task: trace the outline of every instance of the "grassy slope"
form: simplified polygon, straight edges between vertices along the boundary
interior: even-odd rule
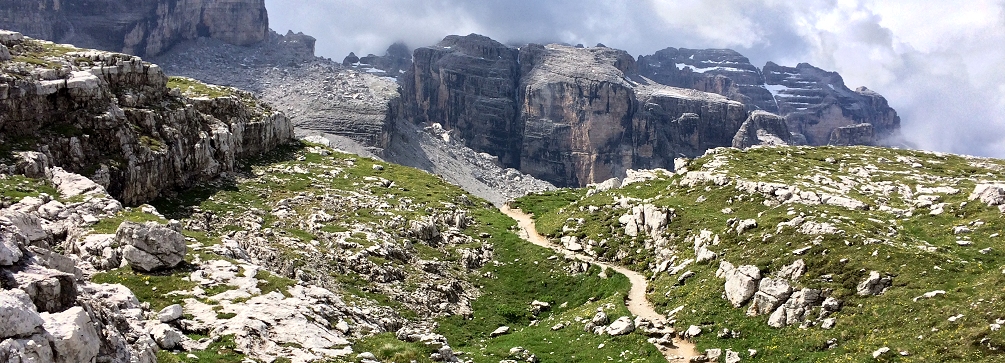
[[[899,181],[912,186],[947,183],[962,192],[942,197],[949,205],[943,215],[935,216],[920,208],[910,217],[899,219],[889,213],[877,211],[852,211],[838,207],[789,204],[768,208],[762,195],[745,195],[731,186],[700,185],[690,188],[675,185],[680,176],[629,186],[623,189],[597,195],[558,208],[556,203],[537,214],[539,230],[547,235],[559,236],[567,218],[585,218],[587,224],[577,232],[581,237],[610,238],[613,247],[633,243],[616,232],[621,211],[581,212],[579,206],[608,206],[616,195],[651,200],[653,204],[675,208],[677,215],[668,228],[680,257],[693,257],[693,245],[685,243],[683,238],[705,228],[715,232],[723,241],[712,249],[734,264],[754,264],[766,275],[799,258],[806,260],[808,271],[799,284],[804,287],[828,289],[845,304],[834,330],[767,327],[766,316],[750,318],[721,298],[723,281],[714,276],[719,261],[687,267],[698,274],[682,286],[676,286],[677,278],[660,275],[651,286],[650,299],[667,310],[683,305],[679,326],[703,325],[709,333],[727,328],[741,332],[740,339],[720,339],[710,333],[697,338],[698,348],[729,348],[742,352],[756,348],[759,352],[752,361],[869,361],[874,350],[887,345],[895,351],[880,358],[884,361],[920,362],[939,361],[1003,361],[1004,334],[989,330],[989,324],[1005,316],[1005,278],[1002,260],[1003,242],[989,235],[1002,232],[1005,224],[998,210],[973,201],[960,208],[978,180],[1004,180],[999,161],[988,161],[990,169],[960,157],[876,148],[785,148],[727,152],[728,164],[716,169],[728,171],[729,175],[757,181],[793,183],[825,170],[836,176],[855,167],[874,165],[887,172],[873,173],[872,181]],[[830,223],[845,231],[844,235],[826,235],[819,240],[789,229],[777,234],[774,226],[801,213]],[[894,275],[894,286],[884,295],[866,298],[855,295],[855,287],[872,269]],[[980,220],[985,222],[967,235],[974,245],[959,247],[951,228]],[[728,218],[757,219],[759,227],[740,236],[726,226]],[[655,262],[648,253],[634,253],[624,263],[643,272]],[[879,197],[862,189],[849,194],[874,205]],[[947,290],[946,296],[914,302],[913,298],[934,290]],[[791,251],[809,245],[814,246],[807,255],[795,256]],[[712,158],[697,159],[691,169],[696,171]],[[543,205],[528,198],[517,203]],[[947,319],[958,314],[965,315],[954,323]],[[934,253],[917,246],[936,246]],[[732,214],[721,213],[726,206],[734,209]],[[888,205],[902,207],[893,197]],[[897,234],[888,235],[890,226],[897,228]],[[819,278],[823,275],[833,275],[829,282]],[[833,338],[838,346],[826,349]],[[988,255],[977,252],[990,247]],[[564,194],[553,199],[565,200]]]
[[[197,187],[151,203],[169,218],[184,218],[194,210],[212,211],[219,215],[235,214],[253,208],[268,211],[280,200],[300,195],[351,192],[378,195],[391,205],[410,199],[410,207],[394,212],[406,218],[416,218],[428,214],[427,208],[443,209],[442,201],[455,201],[463,195],[476,203],[470,209],[476,222],[464,232],[473,236],[489,233],[500,265],[489,264],[466,277],[481,289],[482,296],[473,303],[474,313],[470,319],[458,316],[439,319],[440,332],[447,337],[454,350],[466,352],[462,358],[494,363],[507,357],[511,348],[521,346],[535,354],[543,362],[592,362],[606,360],[629,362],[659,362],[663,358],[639,333],[620,337],[597,336],[584,332],[580,323],[556,332],[549,330],[554,324],[592,317],[597,307],[608,303],[607,313],[613,318],[629,314],[623,303],[628,287],[627,279],[620,275],[604,279],[597,277],[599,270],[573,276],[563,270],[566,263],[560,259],[549,259],[551,252],[522,241],[510,230],[516,223],[487,204],[434,176],[418,170],[337,153],[325,156],[307,151],[317,145],[301,145],[284,149],[247,162],[242,177],[235,181]],[[175,270],[156,274],[140,274],[123,267],[94,277],[96,282],[121,283],[131,288],[143,302],[151,302],[155,309],[178,302],[163,295],[171,291],[191,287],[184,278],[189,272],[184,266]],[[385,361],[411,361],[428,362],[432,347],[398,341],[390,334],[382,334],[354,343],[355,352],[370,351]],[[339,211],[336,220],[324,228],[328,231],[344,231],[360,225],[378,225],[390,216],[377,216],[370,210]],[[365,299],[401,310],[407,309],[384,296],[364,291],[365,281],[352,276],[342,276],[347,301]],[[276,221],[266,216],[264,227],[273,227],[278,234],[303,240],[317,237],[310,233]],[[97,225],[96,232],[108,233],[115,230],[108,227],[123,220],[149,220],[151,216],[136,212],[125,212],[113,221]],[[530,303],[534,300],[549,301],[555,309],[537,316],[543,322],[531,327]],[[208,245],[219,243],[220,233],[241,228],[234,226],[225,230],[211,233],[186,231],[186,235]],[[420,258],[457,259],[453,250],[441,251],[416,244]],[[214,349],[220,354],[201,357],[207,359],[229,359],[242,356],[228,349],[225,338]],[[317,165],[344,166],[338,178],[319,179]],[[363,178],[376,176],[395,181],[395,188],[369,188]],[[510,325],[513,333],[490,339],[487,334],[502,325]],[[294,166],[310,169],[311,173],[277,173],[273,171]],[[164,353],[164,358],[187,361],[183,354]],[[206,254],[201,260],[221,258]],[[382,165],[383,170],[374,170],[374,164]],[[198,253],[210,252],[190,252],[189,261]],[[353,239],[366,246],[365,239]],[[408,311],[402,311],[403,316],[411,316]]]

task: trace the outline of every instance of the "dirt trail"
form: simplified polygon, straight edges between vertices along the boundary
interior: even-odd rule
[[[535,224],[531,216],[518,209],[513,209],[507,206],[503,206],[499,209],[505,214],[516,220],[522,232],[521,237],[536,245],[550,249],[567,257],[573,258],[610,269],[627,276],[632,283],[627,302],[629,311],[633,314],[651,320],[665,320],[665,317],[657,313],[646,298],[647,280],[643,275],[623,267],[597,261],[591,257],[577,254],[554,245],[546,238],[539,234],[536,229]],[[693,357],[698,355],[694,344],[683,340],[673,339],[677,349],[660,349],[668,361],[686,361]]]

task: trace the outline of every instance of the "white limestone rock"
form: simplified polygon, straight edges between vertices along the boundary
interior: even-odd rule
[[[90,362],[98,355],[101,342],[88,314],[83,308],[76,306],[60,313],[42,313],[41,316],[44,321],[45,330],[52,336],[52,343],[55,353],[56,363],[67,363]]]
[[[68,172],[59,167],[51,168],[51,179],[53,183],[59,191],[63,198],[69,198],[81,195],[106,195],[104,187],[85,177],[80,175]],[[98,81],[95,76],[94,81]]]
[[[879,295],[886,291],[890,287],[892,286],[892,278],[888,276],[881,276],[879,272],[875,271],[871,271],[868,277],[857,286],[857,294],[861,296]]]
[[[626,316],[622,316],[617,319],[606,328],[606,334],[613,336],[617,336],[624,335],[630,333],[635,330],[635,325],[633,321],[630,317]]]
[[[0,323],[0,339],[15,338],[25,338],[39,332],[44,322],[36,310],[35,306],[28,294],[19,289],[13,289],[0,291]]]
[[[772,313],[776,308],[787,300],[792,292],[792,288],[787,279],[780,279],[765,278],[760,281],[758,290],[753,297],[752,302],[747,311],[747,316],[757,316]]]
[[[510,327],[506,326],[501,326],[490,333],[490,337],[495,337],[507,334],[510,332]]]
[[[1005,204],[1005,184],[978,184],[970,195],[968,200],[977,200],[990,206],[999,206]]]
[[[56,362],[49,339],[41,334],[34,334],[27,338],[21,339],[17,339],[13,338],[0,341],[0,362],[43,363]]]
[[[177,320],[181,318],[183,314],[183,307],[178,304],[174,304],[163,309],[159,312],[158,317],[159,321],[163,323],[168,323]]]
[[[804,260],[800,259],[790,264],[783,267],[781,269],[777,274],[778,278],[786,279],[791,281],[795,281],[799,279],[806,271],[807,267]]]
[[[151,336],[160,348],[167,350],[172,350],[180,347],[182,342],[186,337],[169,325],[161,323],[154,326],[150,331]]]
[[[116,233],[116,239],[120,245],[124,245],[123,256],[133,267],[143,271],[154,271],[173,268],[183,261],[187,248],[184,237],[180,232],[180,224],[174,220],[167,226],[154,222],[139,224],[127,221],[121,224]]]
[[[20,235],[6,231],[0,231],[0,266],[10,266],[21,260],[23,254],[18,244],[18,240],[22,239]]]
[[[730,271],[725,274],[726,281],[725,284],[725,294],[728,301],[735,307],[740,307],[750,299],[756,293],[761,276],[759,269],[755,266],[749,265],[744,265]]]

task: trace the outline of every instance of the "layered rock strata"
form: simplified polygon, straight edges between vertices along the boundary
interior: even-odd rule
[[[12,61],[0,62],[0,142],[8,149],[34,150],[16,163],[19,171],[36,177],[50,166],[58,166],[93,179],[118,199],[128,204],[137,204],[156,198],[162,191],[212,179],[234,170],[237,160],[271,150],[293,138],[293,127],[284,115],[257,101],[249,94],[237,90],[205,85],[191,80],[177,79],[169,81],[171,86],[184,89],[168,89],[169,79],[158,66],[129,55],[79,49],[21,37],[18,33],[7,33],[0,40],[15,55]],[[182,96],[182,90],[192,97]]]
[[[474,150],[498,156],[502,164],[558,185],[585,185],[625,175],[627,169],[668,167],[678,155],[699,155],[709,148],[732,145],[734,136],[749,115],[742,104],[712,93],[664,86],[640,77],[634,58],[626,52],[605,47],[579,48],[556,45],[529,45],[517,50],[477,34],[463,37],[451,36],[435,46],[416,49],[414,65],[402,81],[402,100],[406,117],[415,123],[441,123]]]
[[[59,0],[14,0],[6,2],[0,12],[0,28],[16,30],[34,38],[51,40],[61,43],[72,43],[79,46],[146,56],[161,53],[180,41],[202,37],[214,38],[233,44],[244,45],[256,43],[266,39],[268,28],[268,17],[264,0],[143,0],[124,2],[108,0],[91,1]]]
[[[842,78],[835,72],[828,72],[803,62],[794,67],[783,67],[769,61],[761,70],[753,66],[747,58],[734,51],[726,49],[708,49],[700,50],[667,48],[652,55],[639,57],[639,70],[642,75],[662,84],[716,93],[745,104],[749,110],[762,110],[785,116],[790,131],[811,145],[870,145],[895,134],[900,128],[900,119],[883,96],[863,87],[853,90],[846,87]],[[869,136],[865,129],[843,130],[838,129],[867,123],[873,127],[874,134]]]

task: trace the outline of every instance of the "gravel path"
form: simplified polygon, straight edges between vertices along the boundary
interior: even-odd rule
[[[645,277],[634,271],[621,267],[597,261],[591,257],[577,254],[554,245],[546,238],[537,232],[533,219],[527,214],[518,209],[513,209],[507,206],[501,206],[500,211],[516,220],[521,230],[521,237],[536,245],[548,248],[565,256],[607,268],[611,269],[628,277],[631,283],[631,287],[627,302],[629,311],[633,314],[651,320],[665,320],[666,318],[655,311],[646,298],[647,281]],[[675,338],[673,343],[678,347],[674,349],[660,349],[669,362],[682,359],[686,361],[693,357],[699,355],[693,343]]]

